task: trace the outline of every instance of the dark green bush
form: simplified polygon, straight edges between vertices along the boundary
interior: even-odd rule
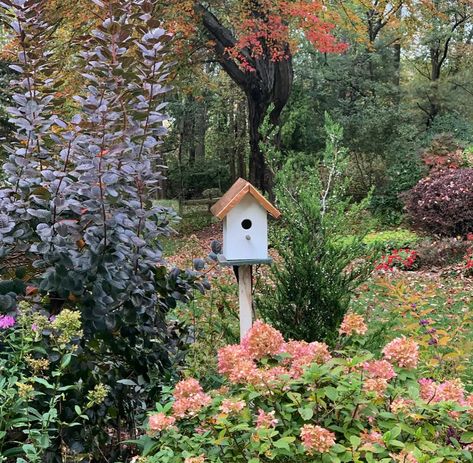
[[[327,120],[328,141],[324,164],[321,169],[307,167],[290,159],[277,174],[275,191],[278,205],[282,213],[282,224],[275,232],[274,245],[281,259],[272,268],[274,287],[269,288],[256,302],[261,314],[288,338],[310,341],[319,340],[332,340],[337,334],[337,329],[347,310],[353,291],[370,275],[371,263],[360,258],[365,248],[362,241],[364,236],[356,218],[364,215],[368,200],[355,204],[343,196],[345,187],[342,177],[345,164],[345,152],[338,145],[342,132],[340,127]],[[340,244],[337,239],[342,229],[346,230],[349,223],[358,223],[359,232],[352,239]]]

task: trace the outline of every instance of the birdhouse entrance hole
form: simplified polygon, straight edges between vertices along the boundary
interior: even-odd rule
[[[249,219],[244,219],[241,224],[243,229],[248,230],[252,227],[252,221]]]

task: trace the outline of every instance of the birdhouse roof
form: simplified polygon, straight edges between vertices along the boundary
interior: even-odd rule
[[[217,203],[212,206],[211,211],[217,218],[222,219],[236,206],[237,206],[246,195],[251,195],[270,215],[276,219],[280,217],[281,213],[252,185],[247,181],[241,178],[239,178],[227,192],[222,197]]]

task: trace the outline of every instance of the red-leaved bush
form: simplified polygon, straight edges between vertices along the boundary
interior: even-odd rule
[[[442,171],[435,175],[424,178],[412,189],[404,195],[407,214],[414,227],[429,233],[444,236],[465,236],[473,231],[473,168]]]
[[[418,265],[418,255],[415,250],[411,250],[406,248],[407,249],[394,249],[389,255],[382,256],[381,260],[376,267],[376,270],[388,271],[392,271],[394,268],[398,268],[402,270],[414,270]]]

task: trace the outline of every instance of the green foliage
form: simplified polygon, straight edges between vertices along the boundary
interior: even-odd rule
[[[362,242],[366,247],[366,251],[375,250],[383,251],[383,252],[395,249],[410,248],[416,245],[422,238],[412,231],[405,229],[395,229],[393,230],[386,230],[378,232],[372,232],[365,235]],[[345,245],[350,242],[356,241],[356,237],[350,235],[344,236],[336,241]]]
[[[462,462],[472,461],[473,457],[468,446],[472,439],[471,395],[465,403],[465,392],[460,383],[453,381],[442,383],[442,387],[449,388],[453,395],[439,393],[435,399],[419,384],[418,379],[429,384],[429,380],[422,378],[422,368],[417,369],[417,344],[406,338],[397,338],[392,344],[401,347],[400,357],[384,355],[395,365],[372,362],[374,355],[357,344],[343,341],[345,347],[338,350],[333,359],[324,344],[284,343],[279,334],[270,328],[259,325],[257,331],[253,329],[241,345],[229,346],[219,352],[219,363],[226,379],[225,388],[204,392],[196,380],[184,380],[176,385],[172,398],[157,405],[148,422],[148,435],[139,440],[144,463],[155,463],[245,462],[258,463],[264,461],[304,463],[415,462],[423,463]],[[408,350],[410,361],[406,365],[400,359]],[[252,369],[253,373],[248,379],[243,376]],[[313,355],[304,356],[311,348]],[[245,364],[245,370],[238,369]]]
[[[82,335],[82,326],[79,312],[75,311],[65,310],[54,319],[50,319],[26,303],[21,303],[17,317],[6,328],[4,316],[1,321],[0,340],[2,347],[0,354],[0,462],[17,457],[19,462],[42,462],[61,445],[60,435],[67,429],[83,426],[89,419],[88,414],[105,400],[109,392],[100,384],[96,384],[96,390],[101,388],[104,392],[100,397],[92,390],[91,399],[84,403],[76,403],[71,412],[64,417],[63,410],[66,405],[77,392],[84,388],[83,384],[68,382],[68,376],[74,367],[74,361],[80,354],[79,346]]]
[[[319,167],[310,167],[296,159],[289,159],[277,173],[275,190],[278,206],[282,213],[282,223],[273,236],[273,244],[281,259],[272,268],[273,287],[268,287],[257,301],[257,306],[264,318],[268,320],[288,338],[311,340],[322,339],[332,340],[336,329],[344,316],[354,290],[370,274],[371,264],[362,259],[351,265],[354,260],[362,257],[364,249],[363,240],[365,231],[359,229],[352,239],[340,243],[337,239],[341,229],[349,230],[351,225],[363,223],[369,199],[354,204],[345,194],[346,184],[343,179],[347,162],[346,151],[340,147],[342,129],[327,116],[327,144],[323,164]]]

